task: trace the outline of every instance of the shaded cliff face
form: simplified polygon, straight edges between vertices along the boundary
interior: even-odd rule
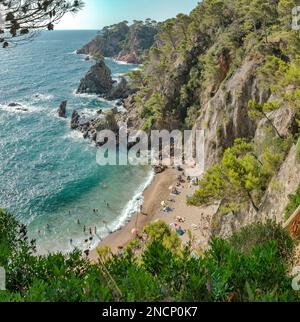
[[[127,22],[121,22],[121,23],[106,27],[90,42],[77,51],[78,54],[97,55],[101,55],[107,57],[112,57],[118,60],[130,63],[138,64],[142,62],[143,56],[153,45],[155,41],[155,37],[158,31],[159,24],[148,19],[145,23],[139,21],[129,26]]]
[[[217,162],[225,149],[233,145],[235,138],[245,138],[252,139],[255,135],[256,127],[256,123],[248,117],[248,103],[251,99],[255,99],[262,103],[266,102],[270,95],[268,91],[262,89],[257,86],[257,68],[261,65],[262,61],[261,57],[249,58],[247,57],[232,77],[227,80],[218,90],[214,96],[207,101],[201,110],[198,118],[195,123],[195,128],[205,130],[205,144],[206,158],[205,162],[206,168],[210,167],[214,162]]]

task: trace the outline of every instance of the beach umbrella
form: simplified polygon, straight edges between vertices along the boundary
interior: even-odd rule
[[[162,207],[165,207],[167,205],[165,201],[162,201],[161,204]]]
[[[132,236],[133,235],[137,235],[136,236],[140,233],[139,232],[137,228],[133,228],[131,231]]]

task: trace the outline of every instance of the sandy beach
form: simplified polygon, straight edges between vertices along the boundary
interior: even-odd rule
[[[140,233],[146,224],[158,220],[162,220],[168,224],[174,226],[174,223],[186,231],[192,231],[194,247],[205,249],[211,234],[210,229],[212,217],[216,210],[217,206],[201,208],[187,205],[186,200],[187,196],[193,194],[197,187],[190,184],[184,176],[184,181],[179,186],[178,175],[183,173],[175,169],[171,168],[161,173],[156,175],[148,188],[144,191],[144,201],[142,209],[143,214],[139,213],[135,214],[127,224],[117,231],[111,234],[100,243],[97,247],[103,247],[107,246],[111,248],[112,252],[116,253],[121,245],[123,247],[133,239],[132,230],[136,227]],[[91,261],[97,259],[97,249],[91,251],[90,256]],[[164,200],[170,209],[170,212],[164,212],[161,204]],[[171,194],[170,186],[177,186],[178,194]],[[189,239],[187,232],[181,238],[183,242],[187,242]],[[179,218],[184,220],[177,220]]]

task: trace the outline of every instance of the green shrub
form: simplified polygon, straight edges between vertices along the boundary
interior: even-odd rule
[[[298,138],[296,145],[296,161],[299,162],[300,160],[300,138]]]
[[[300,205],[300,184],[294,194],[291,194],[287,197],[289,198],[289,202],[285,209],[286,220],[287,219],[297,210],[297,209]]]
[[[42,302],[54,301],[59,302],[163,301],[289,301],[300,301],[299,292],[294,292],[291,286],[292,278],[289,274],[294,245],[290,237],[282,227],[272,222],[254,224],[246,227],[227,240],[216,238],[211,241],[209,249],[199,257],[195,255],[190,245],[184,246],[177,242],[178,238],[165,223],[159,222],[149,224],[145,231],[149,235],[140,254],[135,254],[129,249],[121,255],[110,255],[103,261],[92,263],[82,258],[79,250],[67,255],[59,254],[52,254],[44,256],[34,256],[30,246],[26,247],[26,235],[22,235],[22,239],[15,238],[18,234],[18,223],[9,215],[0,211],[0,221],[2,225],[0,236],[0,246],[5,248],[9,235],[15,241],[9,253],[5,253],[5,266],[8,280],[7,291],[0,292],[0,301],[13,302],[27,301]]]
[[[277,244],[278,253],[282,260],[287,262],[293,258],[294,248],[295,244],[293,240],[288,233],[288,232],[282,229],[282,226],[273,221],[269,220],[265,223],[258,222],[243,228],[237,233],[233,234],[233,236],[229,239],[229,243],[239,251],[243,253],[248,254],[258,245],[262,245],[267,242],[271,240],[276,242]]]

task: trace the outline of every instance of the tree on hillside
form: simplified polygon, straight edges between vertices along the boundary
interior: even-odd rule
[[[8,47],[10,43],[16,43],[27,39],[27,40],[35,35],[37,31],[43,29],[54,30],[54,24],[58,22],[66,13],[75,13],[84,7],[84,3],[80,0],[74,0],[70,1],[64,0],[0,0],[0,42],[4,48]]]
[[[191,21],[190,17],[188,15],[182,14],[178,14],[176,18],[177,18],[177,23],[179,30],[180,34],[181,32],[185,41],[188,41],[188,28]]]
[[[282,139],[283,137],[280,133],[279,131],[270,117],[269,118],[268,112],[271,112],[277,110],[280,106],[278,102],[276,101],[272,102],[268,102],[264,104],[260,104],[255,100],[254,99],[249,101],[248,106],[248,114],[250,118],[254,120],[256,119],[260,120],[261,119],[266,119],[266,120],[274,130],[278,136],[278,137]]]
[[[162,26],[160,32],[160,39],[170,45],[173,50],[176,51],[177,47],[176,46],[176,39],[174,27],[175,25],[176,19],[168,19]]]
[[[231,211],[239,211],[246,203],[250,202],[255,210],[258,211],[259,207],[258,203],[260,194],[265,189],[268,178],[265,172],[263,165],[254,154],[254,148],[253,144],[249,143],[242,139],[237,139],[233,147],[226,150],[220,163],[215,165],[209,169],[199,184],[199,188],[188,203],[199,206],[211,204],[216,201],[222,201],[222,210],[225,214]]]
[[[286,29],[286,30],[290,31],[292,23],[292,9],[297,6],[297,0],[279,0],[278,7],[279,20]]]
[[[259,30],[261,30],[266,43],[268,43],[269,32],[268,28],[276,23],[278,19],[278,0],[254,0],[250,2],[247,0],[242,0],[241,12],[243,17],[244,23],[243,28],[248,32],[252,31],[256,32]]]

